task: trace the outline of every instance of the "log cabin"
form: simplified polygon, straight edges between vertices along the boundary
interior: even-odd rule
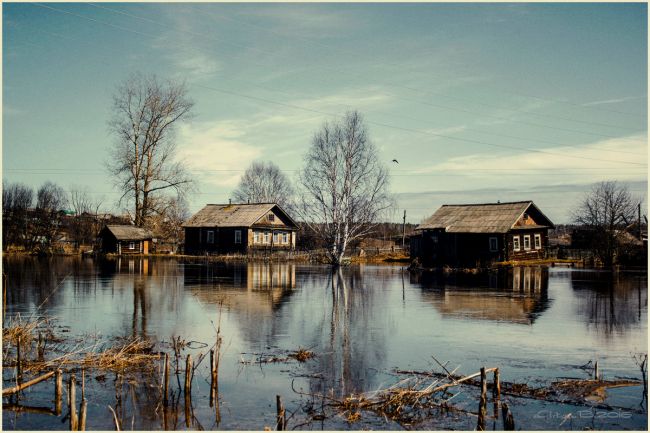
[[[252,204],[209,204],[194,215],[183,225],[185,232],[185,253],[192,255],[234,253],[240,253],[245,254],[256,251],[288,251],[295,250],[297,225],[291,217],[276,203],[256,203]]]
[[[104,253],[129,254],[149,254],[153,239],[153,235],[149,230],[139,227],[128,225],[107,225],[99,232],[99,237],[101,244],[100,250]]]
[[[416,233],[411,239],[411,257],[418,257],[423,266],[477,267],[483,267],[495,262],[540,259],[545,257],[548,243],[548,230],[554,228],[553,224],[531,200],[519,202],[452,205],[444,205],[414,229]]]

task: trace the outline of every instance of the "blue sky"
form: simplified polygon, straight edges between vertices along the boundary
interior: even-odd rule
[[[193,213],[207,203],[226,202],[246,167],[254,160],[273,160],[293,180],[314,133],[324,122],[355,108],[363,114],[371,137],[391,171],[396,206],[386,218],[399,221],[404,208],[409,222],[418,223],[444,203],[532,200],[556,223],[569,222],[571,209],[595,181],[619,180],[644,200],[647,194],[647,5],[640,4],[314,4],[3,3],[3,178],[37,187],[48,179],[68,188],[87,187],[96,198],[103,198],[105,209],[117,211],[118,193],[104,167],[113,141],[107,127],[113,93],[118,83],[137,71],[185,81],[195,102],[193,119],[179,128],[177,138],[178,154],[196,179],[199,191],[188,200]]]

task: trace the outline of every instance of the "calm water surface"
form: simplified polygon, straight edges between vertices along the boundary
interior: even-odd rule
[[[434,275],[412,275],[398,266],[352,266],[332,275],[328,267],[288,263],[231,264],[142,259],[99,260],[70,258],[39,259],[3,258],[3,266],[8,276],[7,315],[54,317],[57,333],[77,340],[80,345],[122,336],[139,336],[155,340],[157,350],[170,351],[169,343],[175,336],[192,343],[182,352],[196,359],[214,344],[219,321],[224,342],[219,378],[220,422],[216,423],[215,409],[209,406],[209,376],[207,359],[197,368],[193,388],[193,412],[187,422],[183,411],[167,420],[168,429],[258,429],[275,425],[275,395],[281,395],[290,414],[289,428],[305,422],[307,406],[322,404],[296,392],[343,395],[386,388],[403,378],[395,370],[440,370],[432,356],[460,374],[474,373],[482,366],[499,366],[502,380],[541,385],[561,377],[588,378],[590,371],[580,367],[597,359],[606,379],[642,377],[632,354],[647,353],[647,274],[622,274],[562,268],[522,268],[481,276],[466,275],[445,278]],[[518,429],[647,429],[647,412],[642,404],[642,386],[608,390],[607,402],[619,409],[598,413],[584,406],[561,405],[522,399],[510,399]],[[117,408],[125,429],[161,429],[166,426],[157,404],[158,390],[142,381],[116,382],[114,374],[97,381],[91,373],[85,393],[89,403],[88,429],[114,429],[108,405]],[[3,429],[68,429],[63,417],[3,411]],[[403,426],[365,415],[352,425],[336,414],[322,421],[301,425],[299,429],[399,429]],[[475,429],[476,417],[458,413],[430,418],[414,429]],[[260,355],[278,355],[301,348],[311,349],[317,357],[304,363],[249,364]],[[25,393],[22,405],[51,406],[52,384],[38,385]],[[479,399],[468,389],[456,399],[458,405],[476,412]],[[14,373],[4,370],[5,387]]]

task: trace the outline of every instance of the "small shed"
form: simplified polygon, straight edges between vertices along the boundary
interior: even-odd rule
[[[295,249],[296,241],[296,234],[298,227],[294,220],[277,203],[253,203],[249,204],[209,204],[194,215],[183,225],[185,229],[185,254],[215,254],[236,252],[241,253],[247,253],[255,251],[286,251]]]
[[[130,254],[148,254],[153,241],[153,235],[149,230],[139,227],[128,225],[107,225],[100,231],[99,236],[101,244],[101,251],[105,253]]]
[[[411,256],[419,258],[422,264],[479,267],[498,261],[539,259],[545,257],[548,243],[548,229],[555,228],[553,224],[532,201],[452,205],[444,205],[415,229],[417,234],[411,237]]]

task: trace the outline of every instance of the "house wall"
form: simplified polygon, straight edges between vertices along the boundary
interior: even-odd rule
[[[421,263],[426,266],[440,266],[445,265],[457,267],[477,267],[484,266],[495,261],[502,261],[506,256],[506,239],[504,234],[464,233],[447,233],[442,230],[425,230],[419,241],[414,243],[414,249],[418,250]],[[496,251],[491,251],[490,238],[496,239]]]
[[[248,245],[248,228],[244,227],[216,227],[212,228],[185,228],[185,253],[198,255],[205,254],[240,253],[246,253]],[[241,232],[241,243],[235,243],[235,231]],[[208,242],[208,232],[213,232],[213,242]]]
[[[548,229],[530,229],[526,230],[520,229],[513,229],[507,236],[508,247],[507,260],[520,260],[541,259],[546,257],[546,249],[548,245]],[[530,236],[530,249],[525,249],[524,240],[524,236]],[[541,244],[539,248],[535,248],[535,235],[539,235],[540,237]],[[514,246],[514,238],[519,237],[519,251],[515,251]]]

